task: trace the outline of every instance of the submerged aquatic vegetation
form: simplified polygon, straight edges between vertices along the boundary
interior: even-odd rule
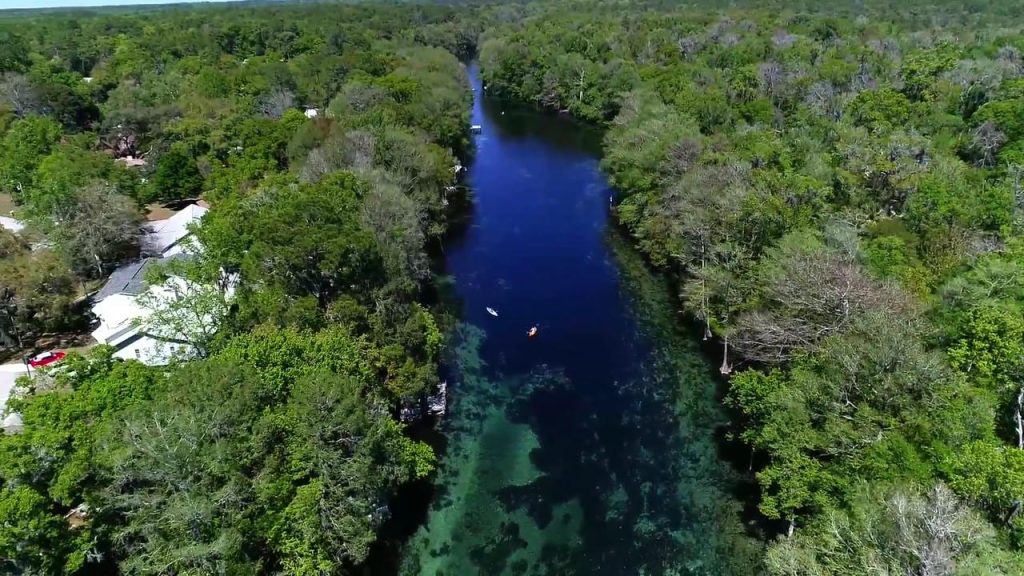
[[[734,495],[740,486],[738,477],[718,455],[716,432],[725,420],[718,399],[717,378],[691,336],[674,329],[674,303],[666,284],[646,269],[641,258],[607,228],[606,209],[608,190],[594,158],[565,137],[551,138],[560,128],[538,116],[495,117],[493,107],[484,121],[510,123],[486,126],[471,177],[478,203],[470,233],[448,255],[457,293],[469,313],[455,331],[449,357],[451,404],[443,426],[448,442],[436,482],[438,492],[425,524],[407,544],[402,572],[407,575],[749,574],[759,558],[759,545],[745,534],[741,504]],[[539,225],[575,219],[573,225],[545,232]],[[536,339],[527,339],[522,330],[536,322],[543,327]],[[482,313],[488,302],[501,307],[500,318]],[[526,217],[535,235],[529,236],[522,228]]]

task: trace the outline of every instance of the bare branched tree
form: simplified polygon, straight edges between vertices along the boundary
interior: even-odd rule
[[[897,529],[895,544],[905,558],[906,572],[925,576],[949,576],[955,573],[957,557],[977,543],[982,534],[982,528],[966,506],[944,485],[938,484],[924,497],[898,492],[889,499],[888,506],[889,513],[895,522]]]
[[[777,102],[782,91],[784,79],[784,71],[779,63],[772,61],[760,64],[758,68],[759,75],[759,79],[763,91],[773,102]]]
[[[294,107],[295,100],[292,91],[284,87],[278,86],[262,97],[258,111],[265,117],[273,119],[280,119],[286,112]]]
[[[418,281],[425,279],[429,274],[428,260],[423,248],[425,240],[425,216],[421,208],[395,185],[389,182],[383,174],[376,174],[369,177],[372,187],[364,200],[362,215],[362,221],[374,234],[385,261],[385,265],[393,277],[408,278]]]
[[[691,271],[692,279],[684,284],[682,291],[686,305],[704,324],[704,340],[712,337],[712,325],[717,323],[719,335],[723,337],[723,352],[722,373],[732,371],[729,359],[729,328],[734,308],[738,305],[739,295],[738,269],[747,260],[744,242],[735,223],[744,200],[751,193],[745,181],[750,167],[744,163],[720,166],[700,166],[689,171],[677,182],[669,187],[662,199],[660,212],[665,214],[672,236],[681,240],[672,256]]]
[[[16,116],[22,117],[42,110],[42,102],[26,75],[14,72],[6,72],[0,79],[0,105],[4,105],[10,108]]]
[[[972,147],[979,158],[980,164],[986,167],[990,167],[995,164],[996,156],[1002,144],[1006,142],[1006,136],[992,121],[987,121],[976,127],[972,132]]]
[[[676,43],[681,55],[685,58],[691,58],[695,56],[703,49],[703,42],[698,36],[692,35],[688,35],[678,39]]]
[[[1018,449],[1024,450],[1024,385],[1018,391],[1018,392],[1014,409],[1014,418],[1015,428],[1017,435],[1018,445]]]
[[[772,38],[772,42],[775,47],[782,49],[788,48],[794,45],[798,38],[797,36],[780,29],[773,34]]]
[[[70,266],[79,274],[90,277],[103,277],[112,265],[137,256],[139,251],[142,218],[134,202],[105,183],[94,183],[79,190],[73,203],[60,209],[53,217],[56,226],[52,236],[60,253],[66,258]]]
[[[665,174],[671,178],[678,178],[694,167],[699,159],[702,152],[702,145],[700,140],[695,137],[685,137],[672,146],[664,163],[663,169]]]
[[[557,110],[562,108],[559,92],[560,84],[558,75],[553,71],[547,71],[543,77],[542,90],[539,97],[541,106],[552,109]]]
[[[910,303],[895,287],[879,283],[861,270],[852,256],[822,245],[815,246],[814,239],[791,239],[769,254],[759,279],[762,285],[764,305],[758,309],[744,313],[736,321],[735,345],[747,359],[768,363],[781,363],[787,361],[794,350],[812,348],[826,337],[840,333],[849,327],[858,316],[870,310],[884,310],[902,313],[909,313]]]
[[[735,46],[739,43],[740,39],[738,35],[732,32],[728,32],[718,37],[718,44],[724,48],[730,48]]]
[[[302,180],[306,182],[315,182],[330,172],[346,169],[350,169],[358,171],[371,169],[374,164],[376,137],[371,133],[357,130],[341,134],[332,135],[320,146],[309,153],[301,173]]]
[[[349,83],[344,86],[339,94],[330,104],[329,110],[336,115],[343,115],[349,113],[362,113],[387,99],[387,94],[382,88],[358,83]]]
[[[817,113],[827,118],[834,120],[840,119],[842,115],[843,106],[840,92],[835,87],[832,83],[826,80],[822,80],[815,83],[808,89],[804,97],[805,102]]]
[[[858,70],[854,76],[851,83],[851,88],[854,93],[872,89],[877,86],[877,80],[871,71],[866,58],[862,57],[860,60]]]
[[[771,545],[767,555],[768,573],[780,575],[833,574],[854,574],[924,576],[953,576],[981,545],[995,538],[992,527],[960,500],[945,485],[939,484],[923,495],[915,490],[904,488],[885,495],[878,493],[861,494],[855,497],[852,511],[834,511],[814,527]]]
[[[1019,49],[1015,46],[1007,45],[998,49],[997,54],[997,60],[1009,66],[1017,75],[1024,74],[1024,60]]]

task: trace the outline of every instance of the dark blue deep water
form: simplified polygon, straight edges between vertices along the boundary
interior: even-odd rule
[[[711,366],[696,346],[699,331],[680,331],[669,286],[651,274],[610,223],[609,187],[599,168],[599,135],[569,120],[509,107],[484,97],[475,66],[469,70],[476,94],[472,123],[482,125],[467,180],[475,200],[464,231],[446,244],[445,278],[462,311],[450,361],[450,410],[441,427],[447,442],[428,515],[402,551],[402,573],[412,575],[751,574],[757,546],[745,534],[741,518],[743,485],[720,455],[716,435],[723,422]],[[526,337],[531,325],[540,329],[535,339]],[[488,315],[486,307],[497,309],[499,317]]]

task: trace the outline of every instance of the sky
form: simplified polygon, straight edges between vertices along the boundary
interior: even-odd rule
[[[119,5],[164,4],[183,0],[0,0],[0,9],[25,8],[79,7]],[[188,0],[191,1],[212,1],[210,0]]]

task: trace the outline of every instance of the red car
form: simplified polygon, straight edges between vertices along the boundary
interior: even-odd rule
[[[62,351],[48,351],[39,354],[29,359],[29,365],[33,368],[41,368],[58,362],[66,356],[66,353]]]

